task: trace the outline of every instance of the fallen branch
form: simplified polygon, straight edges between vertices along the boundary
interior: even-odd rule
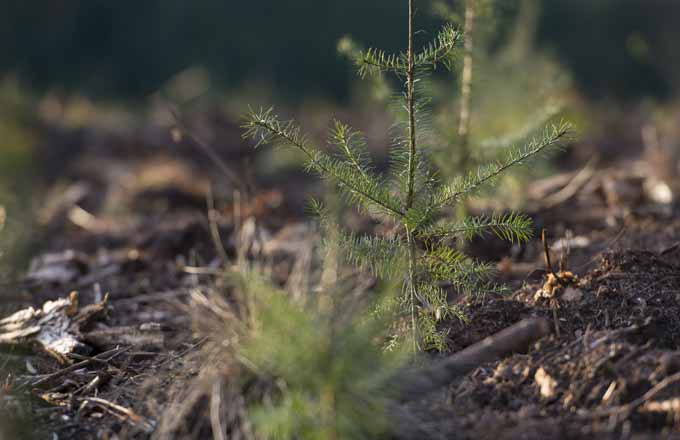
[[[414,400],[424,397],[428,394],[448,385],[454,380],[483,364],[503,358],[517,352],[526,351],[532,343],[551,333],[550,324],[544,318],[532,318],[524,320],[489,337],[429,367],[420,369],[410,370],[399,376],[397,381],[400,391],[400,397],[404,400]]]
[[[99,362],[109,363],[109,362],[119,355],[129,350],[130,347],[125,348],[118,348],[101,353],[98,355],[74,364],[50,374],[44,376],[29,385],[36,387],[61,377],[69,373],[84,367],[92,363]]]

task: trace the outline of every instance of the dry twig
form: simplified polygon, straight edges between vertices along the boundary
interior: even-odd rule
[[[61,377],[69,373],[77,370],[94,362],[109,362],[121,354],[129,350],[129,346],[124,348],[117,348],[101,353],[98,355],[82,361],[45,376],[29,385],[36,387]]]

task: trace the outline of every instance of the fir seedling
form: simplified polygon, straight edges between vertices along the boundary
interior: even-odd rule
[[[263,274],[266,268],[243,260],[226,271],[217,286],[197,288],[192,294],[191,305],[195,335],[204,341],[198,357],[201,367],[200,373],[161,420],[157,433],[158,438],[204,438],[208,429],[212,430],[213,438],[270,439],[363,439],[386,438],[391,430],[390,409],[398,397],[392,381],[403,368],[406,351],[385,354],[375,342],[385,337],[387,321],[368,316],[367,310],[372,310],[373,298],[368,298],[363,287],[352,278],[337,278],[337,245],[328,246],[318,281],[293,293],[274,285]],[[318,273],[314,270],[304,274],[315,279]],[[206,417],[196,417],[204,410]]]
[[[458,313],[457,308],[449,304],[443,284],[451,285],[460,292],[479,293],[496,288],[489,282],[492,265],[475,261],[449,245],[456,238],[468,238],[489,233],[514,242],[524,242],[532,236],[532,224],[528,217],[518,214],[465,219],[461,222],[442,221],[447,211],[481,188],[491,184],[508,169],[521,164],[561,142],[571,129],[565,122],[552,127],[524,146],[508,148],[502,159],[464,174],[450,182],[442,182],[429,164],[426,147],[420,138],[427,121],[427,97],[419,85],[426,75],[440,65],[452,69],[453,54],[462,39],[460,33],[448,24],[441,30],[435,40],[417,52],[414,45],[414,22],[415,0],[408,0],[408,47],[405,53],[391,54],[375,49],[357,51],[354,60],[361,77],[386,74],[393,75],[405,84],[401,98],[403,115],[400,121],[391,154],[391,171],[386,175],[375,173],[363,135],[338,121],[332,129],[330,143],[339,154],[332,154],[314,145],[295,122],[280,120],[271,109],[250,112],[244,125],[245,137],[253,138],[257,145],[267,143],[295,148],[303,154],[307,170],[334,184],[351,203],[386,222],[398,224],[402,232],[393,238],[374,236],[360,236],[350,233],[340,234],[343,245],[355,263],[382,276],[404,276],[404,291],[395,302],[408,320],[408,334],[413,351],[434,348],[442,350],[446,348],[446,333],[439,328],[438,322]]]
[[[381,337],[380,321],[357,314],[348,316],[351,309],[342,304],[332,304],[332,297],[348,297],[347,292],[320,291],[316,299],[303,304],[292,300],[290,295],[265,284],[258,288],[251,282],[250,291],[258,294],[251,309],[253,324],[239,351],[239,356],[243,363],[261,377],[269,377],[274,386],[270,398],[250,407],[250,418],[257,432],[265,439],[341,439],[382,438],[389,431],[388,412],[389,402],[393,399],[386,385],[401,363],[401,356],[383,353],[375,343],[376,337]]]

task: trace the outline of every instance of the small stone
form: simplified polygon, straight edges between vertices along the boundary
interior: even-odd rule
[[[576,288],[572,287],[567,287],[562,294],[561,299],[566,302],[576,302],[581,301],[583,297],[583,293],[581,289]]]
[[[674,195],[672,190],[670,186],[665,182],[661,180],[654,178],[649,178],[645,183],[644,187],[646,196],[654,202],[659,204],[668,205],[672,203],[674,199]]]
[[[536,371],[534,379],[536,383],[540,388],[540,393],[543,398],[549,399],[555,396],[556,389],[558,384],[556,380],[550,375],[541,367]]]

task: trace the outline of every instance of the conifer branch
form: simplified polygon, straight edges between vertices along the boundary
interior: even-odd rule
[[[408,63],[403,54],[389,54],[382,50],[370,48],[365,51],[360,51],[354,61],[358,69],[358,73],[361,78],[373,75],[379,75],[383,73],[393,73],[399,76],[403,76],[407,73],[408,67]]]
[[[401,218],[406,214],[400,209],[399,203],[390,193],[383,183],[375,179],[366,172],[361,173],[352,165],[334,158],[312,146],[296,125],[291,122],[282,122],[273,113],[273,109],[250,112],[243,126],[245,130],[244,137],[254,139],[258,145],[265,143],[278,143],[296,148],[306,156],[307,168],[318,172],[321,177],[333,180],[353,199],[361,203],[368,208],[374,207],[391,216]]]
[[[370,236],[358,236],[354,234],[340,233],[338,239],[338,247],[343,250],[348,260],[354,265],[363,269],[367,269],[375,276],[381,278],[389,278],[402,272],[405,260],[404,243],[400,238],[389,239],[385,238]]]
[[[446,25],[439,32],[435,40],[415,56],[414,65],[419,68],[429,66],[436,67],[439,63],[443,63],[447,69],[451,69],[452,65],[450,55],[461,39],[461,34],[452,25]]]
[[[349,162],[353,165],[356,170],[366,178],[370,178],[368,174],[370,169],[370,163],[368,158],[368,154],[365,141],[361,133],[352,129],[347,125],[339,121],[335,121],[335,126],[331,136],[331,142],[337,146]]]
[[[488,263],[481,263],[473,260],[461,252],[452,248],[445,246],[438,246],[421,255],[421,259],[428,274],[431,279],[437,281],[446,281],[457,287],[470,288],[478,285],[484,280],[488,279],[495,270],[493,266]]]
[[[510,168],[522,164],[528,159],[539,154],[563,141],[571,132],[572,127],[570,123],[562,122],[558,125],[554,125],[551,129],[546,129],[542,137],[538,138],[534,138],[531,142],[522,148],[511,150],[503,161],[481,167],[477,171],[463,178],[459,179],[449,186],[445,186],[442,190],[435,198],[434,202],[436,206],[441,208],[457,201],[462,197],[470,194],[477,190],[484,185],[490,183]]]
[[[346,43],[341,48],[344,54],[352,56],[360,77],[364,78],[368,76],[386,73],[393,73],[400,77],[408,76],[411,67],[416,69],[435,68],[439,63],[443,63],[449,70],[452,66],[450,55],[460,40],[460,33],[450,25],[446,25],[440,31],[435,40],[416,54],[412,45],[406,53],[392,54],[373,48],[365,50],[359,50],[348,40],[342,40]]]
[[[533,225],[531,219],[525,215],[514,213],[510,213],[505,215],[498,215],[471,217],[465,218],[462,222],[455,224],[449,224],[433,226],[423,231],[419,236],[423,240],[437,240],[442,241],[449,238],[459,237],[464,239],[469,240],[477,236],[481,236],[488,232],[492,233],[501,239],[512,243],[516,243],[526,242],[532,238],[533,234]]]

